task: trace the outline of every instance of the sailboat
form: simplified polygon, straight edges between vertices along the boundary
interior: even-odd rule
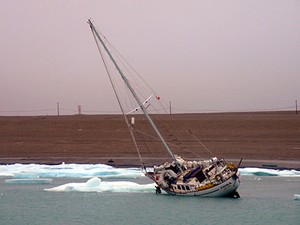
[[[240,174],[238,170],[238,166],[228,163],[223,159],[215,157],[205,160],[186,160],[182,157],[173,153],[168,143],[161,133],[158,127],[154,122],[148,111],[149,102],[154,94],[144,100],[140,99],[138,92],[134,87],[133,83],[125,75],[119,62],[120,58],[116,59],[113,52],[116,49],[112,47],[104,35],[98,31],[92,21],[89,18],[88,22],[105,66],[106,71],[108,75],[118,102],[132,138],[142,165],[142,170],[146,176],[156,183],[156,193],[161,193],[163,191],[169,194],[176,195],[209,196],[207,197],[239,197],[237,190],[240,184]],[[164,150],[169,155],[169,160],[157,166],[146,166],[143,161],[143,158],[139,149],[135,135],[135,124],[134,117],[129,118],[128,115],[137,111],[141,111],[153,130],[162,145]],[[122,96],[118,96],[117,88],[110,74],[109,69],[104,59],[104,52],[110,61],[128,90],[133,98],[137,106],[127,113],[121,103]],[[157,100],[160,97],[156,96]]]

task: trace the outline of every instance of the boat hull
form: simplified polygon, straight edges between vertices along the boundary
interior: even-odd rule
[[[234,178],[233,176],[226,181],[216,186],[209,188],[205,190],[193,191],[188,192],[184,192],[180,193],[167,190],[168,189],[162,189],[169,194],[178,195],[187,195],[194,196],[213,197],[223,197],[232,196],[236,191],[240,184],[240,181],[238,177]]]

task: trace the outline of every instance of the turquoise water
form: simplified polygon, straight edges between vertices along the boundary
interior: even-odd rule
[[[239,189],[241,199],[211,198],[191,197],[163,195],[157,195],[153,192],[143,193],[114,193],[106,192],[102,193],[92,192],[48,192],[43,189],[70,182],[70,179],[60,179],[54,180],[52,184],[46,184],[40,185],[36,184],[22,185],[5,184],[2,179],[0,185],[0,216],[1,224],[78,224],[157,224],[278,224],[300,224],[300,201],[293,200],[293,195],[300,192],[300,178],[272,177],[266,177],[260,178],[252,176],[243,176],[241,185]],[[146,182],[145,178],[137,178],[134,182],[142,183]],[[75,180],[76,183],[84,180]]]
[[[263,176],[243,175],[241,187],[239,187],[240,199],[214,198],[188,197],[183,196],[157,195],[154,189],[146,192],[85,192],[71,191],[53,192],[44,190],[68,183],[85,183],[89,178],[55,178],[51,184],[5,184],[5,178],[0,178],[0,224],[14,225],[23,224],[63,224],[67,225],[84,224],[107,224],[111,225],[118,224],[156,224],[274,224],[300,224],[300,200],[293,200],[294,194],[300,194],[300,177]],[[124,179],[107,179],[108,182],[119,180],[144,184],[150,182],[144,177]]]

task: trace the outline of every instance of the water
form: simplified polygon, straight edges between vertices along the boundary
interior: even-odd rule
[[[250,173],[251,169],[242,169],[242,183],[238,190],[241,195],[241,199],[191,197],[185,196],[172,196],[165,194],[157,195],[154,188],[151,188],[151,182],[136,169],[119,169],[98,165],[79,165],[73,164],[56,166],[38,165],[22,165],[0,166],[0,205],[0,224],[14,225],[23,224],[63,224],[67,225],[86,224],[107,224],[111,225],[118,224],[156,224],[284,224],[299,224],[300,218],[300,200],[293,200],[294,194],[300,194],[300,175],[298,171],[287,171],[284,175],[282,172],[273,170],[263,171],[256,169]],[[30,178],[33,183],[5,183],[6,180],[17,179],[23,179]],[[53,179],[52,183],[34,183],[35,179],[44,178]],[[102,170],[102,175],[100,179],[94,178],[94,173],[99,174]],[[263,176],[252,175],[260,172]],[[121,187],[125,185],[126,189]]]

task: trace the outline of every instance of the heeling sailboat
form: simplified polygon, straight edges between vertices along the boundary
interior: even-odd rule
[[[155,182],[157,185],[156,193],[160,193],[161,189],[170,194],[218,197],[226,196],[239,197],[237,189],[240,184],[240,175],[238,169],[235,165],[226,163],[225,159],[218,159],[217,157],[213,157],[209,160],[191,161],[184,160],[183,158],[173,153],[168,144],[155,124],[149,114],[146,104],[149,100],[151,96],[144,101],[142,101],[131,83],[123,72],[108,46],[106,38],[97,31],[91,20],[87,20],[90,27],[103,61],[118,102],[138,153],[145,175]],[[145,166],[134,133],[134,123],[129,121],[128,115],[125,111],[121,103],[121,99],[116,89],[117,89],[109,72],[102,53],[101,46],[102,46],[115,68],[138,105],[139,106],[128,113],[130,113],[134,111],[141,110],[144,115],[171,159],[163,164],[158,166],[155,166],[151,169]]]

